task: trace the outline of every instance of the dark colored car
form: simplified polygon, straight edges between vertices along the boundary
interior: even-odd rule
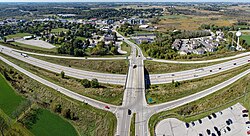
[[[185,123],[186,128],[189,128],[190,124],[189,126],[189,123]]]
[[[209,136],[211,133],[211,132],[208,128],[206,131]]]
[[[200,119],[197,121],[201,124],[202,124],[202,120]]]
[[[208,119],[211,120],[213,118],[209,115],[208,114]]]
[[[233,64],[236,65],[236,63]]]
[[[131,115],[132,112],[129,108],[128,111],[128,115]]]
[[[203,134],[199,133],[199,136],[203,136]]]
[[[250,121],[247,121],[246,124],[250,124]]]
[[[215,118],[218,116],[214,113],[212,113],[212,116]]]
[[[230,127],[226,127],[227,130],[230,131],[231,131],[231,128]]]
[[[229,124],[233,124],[233,121],[230,119],[227,120],[231,123]]]
[[[218,69],[221,70],[221,68]]]
[[[248,113],[249,111],[245,109],[246,110],[242,110],[242,113]]]
[[[133,65],[133,68],[136,68],[137,66],[138,65]]]
[[[248,114],[244,114],[241,116],[245,117],[248,117]]]
[[[195,125],[195,123],[193,122],[191,122],[194,127]]]
[[[212,72],[212,70],[209,71]]]

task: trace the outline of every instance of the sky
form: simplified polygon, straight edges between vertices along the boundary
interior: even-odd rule
[[[0,2],[250,2],[250,0],[0,0]]]

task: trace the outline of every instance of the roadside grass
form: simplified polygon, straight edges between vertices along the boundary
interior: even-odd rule
[[[52,52],[57,52],[57,48],[48,49],[34,46],[30,45],[17,42],[12,42],[13,45],[25,48],[28,48],[34,50],[38,50]]]
[[[126,57],[127,55],[128,57],[131,53],[131,46],[130,46],[125,42],[124,41],[121,45],[121,50],[126,51],[127,51]]]
[[[83,70],[97,72],[109,73],[120,74],[126,74],[128,70],[128,66],[129,62],[126,60],[87,60],[89,59],[84,60],[72,59],[68,59],[49,57],[33,55],[29,55],[36,58],[42,60],[56,64]]]
[[[35,135],[38,136],[52,136],[50,135],[57,136],[76,136],[78,135],[75,129],[69,122],[57,115],[48,110],[44,109],[38,109],[39,111],[37,118],[38,118],[36,122],[32,127],[30,131]]]
[[[132,119],[131,119],[130,132],[130,136],[135,136],[135,123],[136,113],[133,113]]]
[[[192,64],[181,64],[167,63],[159,62],[149,61],[145,61],[144,63],[145,67],[148,71],[151,74],[155,74],[168,73],[181,71],[186,70],[196,69],[198,68],[205,67],[217,64],[224,62],[226,61],[213,62],[209,63]]]
[[[13,118],[12,114],[16,109],[19,105],[24,99],[23,97],[19,96],[9,84],[3,76],[4,75],[0,74],[0,87],[1,85],[0,92],[0,107],[3,111],[3,112],[7,114],[8,116]]]
[[[25,36],[32,36],[34,34],[26,33],[17,33],[15,34],[6,36],[7,39],[19,38],[23,38]]]
[[[76,39],[84,41],[87,39],[84,37],[77,36]]]
[[[33,100],[37,101],[38,105],[42,107],[50,110],[55,112],[53,106],[60,104],[63,110],[70,109],[72,114],[79,118],[76,120],[71,120],[67,119],[70,123],[74,125],[80,135],[94,135],[98,136],[111,135],[115,135],[116,125],[117,121],[114,115],[110,112],[95,108],[86,104],[70,98],[36,81],[30,78],[24,74],[18,71],[1,61],[0,62],[0,67],[2,68],[11,69],[16,71],[17,75],[23,78],[17,78],[11,83],[14,88],[22,90],[22,95],[28,98],[33,98]],[[8,74],[13,78],[15,77],[14,74]],[[62,116],[62,113],[57,112],[57,116],[58,115]],[[16,133],[19,134],[21,133]]]
[[[181,84],[179,86],[175,87],[172,83],[157,85],[152,85],[146,92],[146,98],[149,99],[149,98],[153,100],[154,101],[150,104],[157,104],[167,102],[173,100],[174,100],[185,97],[190,95],[204,90],[216,85],[229,79],[233,77],[250,68],[250,65],[249,64],[242,66],[226,71],[216,74],[209,76],[204,77],[192,80],[178,82]]]
[[[4,57],[10,61],[31,72],[43,78],[70,90],[82,95],[101,101],[112,104],[117,105],[121,105],[122,103],[123,93],[124,91],[123,86],[118,85],[102,84],[100,82],[100,87],[98,88],[84,88],[82,84],[81,83],[81,79],[77,79],[69,77],[63,78],[58,74],[39,68],[20,61],[10,57],[6,55],[0,54]]]
[[[247,44],[250,45],[250,35],[242,35],[241,38],[245,40],[246,40]]]
[[[249,110],[250,110],[250,100],[248,99],[250,96],[250,85],[248,81],[250,80],[250,74],[248,74],[248,75],[240,79],[234,83],[214,93],[196,101],[187,104],[174,109],[168,111],[164,111],[156,114],[151,117],[148,125],[149,125],[151,135],[155,134],[154,133],[154,130],[158,122],[159,122],[164,119],[169,118],[176,118],[185,122],[189,122],[198,120],[199,119],[203,118],[213,113],[218,112],[235,104],[239,102]]]
[[[53,29],[52,28],[51,33],[57,33],[64,32],[68,32],[69,30],[70,29],[60,28],[56,28],[58,29]]]

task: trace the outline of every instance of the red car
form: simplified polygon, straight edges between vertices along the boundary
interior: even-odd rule
[[[250,131],[247,131],[247,135],[250,135]]]
[[[110,107],[109,106],[105,106],[106,109],[110,109]]]
[[[247,61],[250,62],[250,60]]]

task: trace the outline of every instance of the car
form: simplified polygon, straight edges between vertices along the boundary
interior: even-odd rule
[[[213,118],[209,115],[208,114],[208,119],[211,120]]]
[[[250,131],[250,126],[247,126],[246,129],[248,131]]]
[[[218,116],[214,113],[212,113],[212,116],[215,118]]]
[[[242,117],[248,117],[248,114],[243,114]]]
[[[138,66],[134,64],[133,67],[134,69]]]
[[[233,124],[233,121],[230,119],[227,120],[231,123],[229,124]]]
[[[246,124],[250,124],[250,121],[247,121]]]
[[[203,136],[203,134],[199,133],[199,136]]]
[[[214,125],[214,130],[217,132],[220,130],[215,126]]]
[[[201,124],[202,124],[202,120],[200,119],[197,121]]]
[[[250,129],[248,132],[247,130],[247,135],[250,135]]]
[[[171,74],[171,76],[175,76],[175,74]]]
[[[189,128],[190,124],[189,126],[189,123],[186,122],[185,124],[186,128]]]
[[[28,55],[24,53],[22,53],[20,54],[24,57],[28,57]]]
[[[195,122],[191,122],[192,125],[195,126]]]
[[[209,71],[212,72],[212,70]]]
[[[110,107],[109,106],[105,106],[106,109],[110,109]]]
[[[227,126],[226,129],[229,131],[231,131],[231,128]]]
[[[208,128],[206,131],[209,136],[211,133],[211,132]]]
[[[148,60],[152,60],[152,58],[150,57],[145,58]]]
[[[128,111],[128,115],[131,115],[132,112],[129,108]]]
[[[214,133],[212,133],[211,136],[216,136],[216,134]]]
[[[229,125],[230,125],[230,123],[227,119],[226,121],[226,124]]]
[[[236,63],[233,64],[236,65]]]
[[[221,70],[221,68],[218,69]]]
[[[140,57],[140,55],[137,56]]]
[[[198,75],[194,75],[194,77],[198,77]]]
[[[248,113],[249,111],[245,109],[241,111],[243,112],[241,113]]]
[[[247,61],[250,62],[250,60]]]

